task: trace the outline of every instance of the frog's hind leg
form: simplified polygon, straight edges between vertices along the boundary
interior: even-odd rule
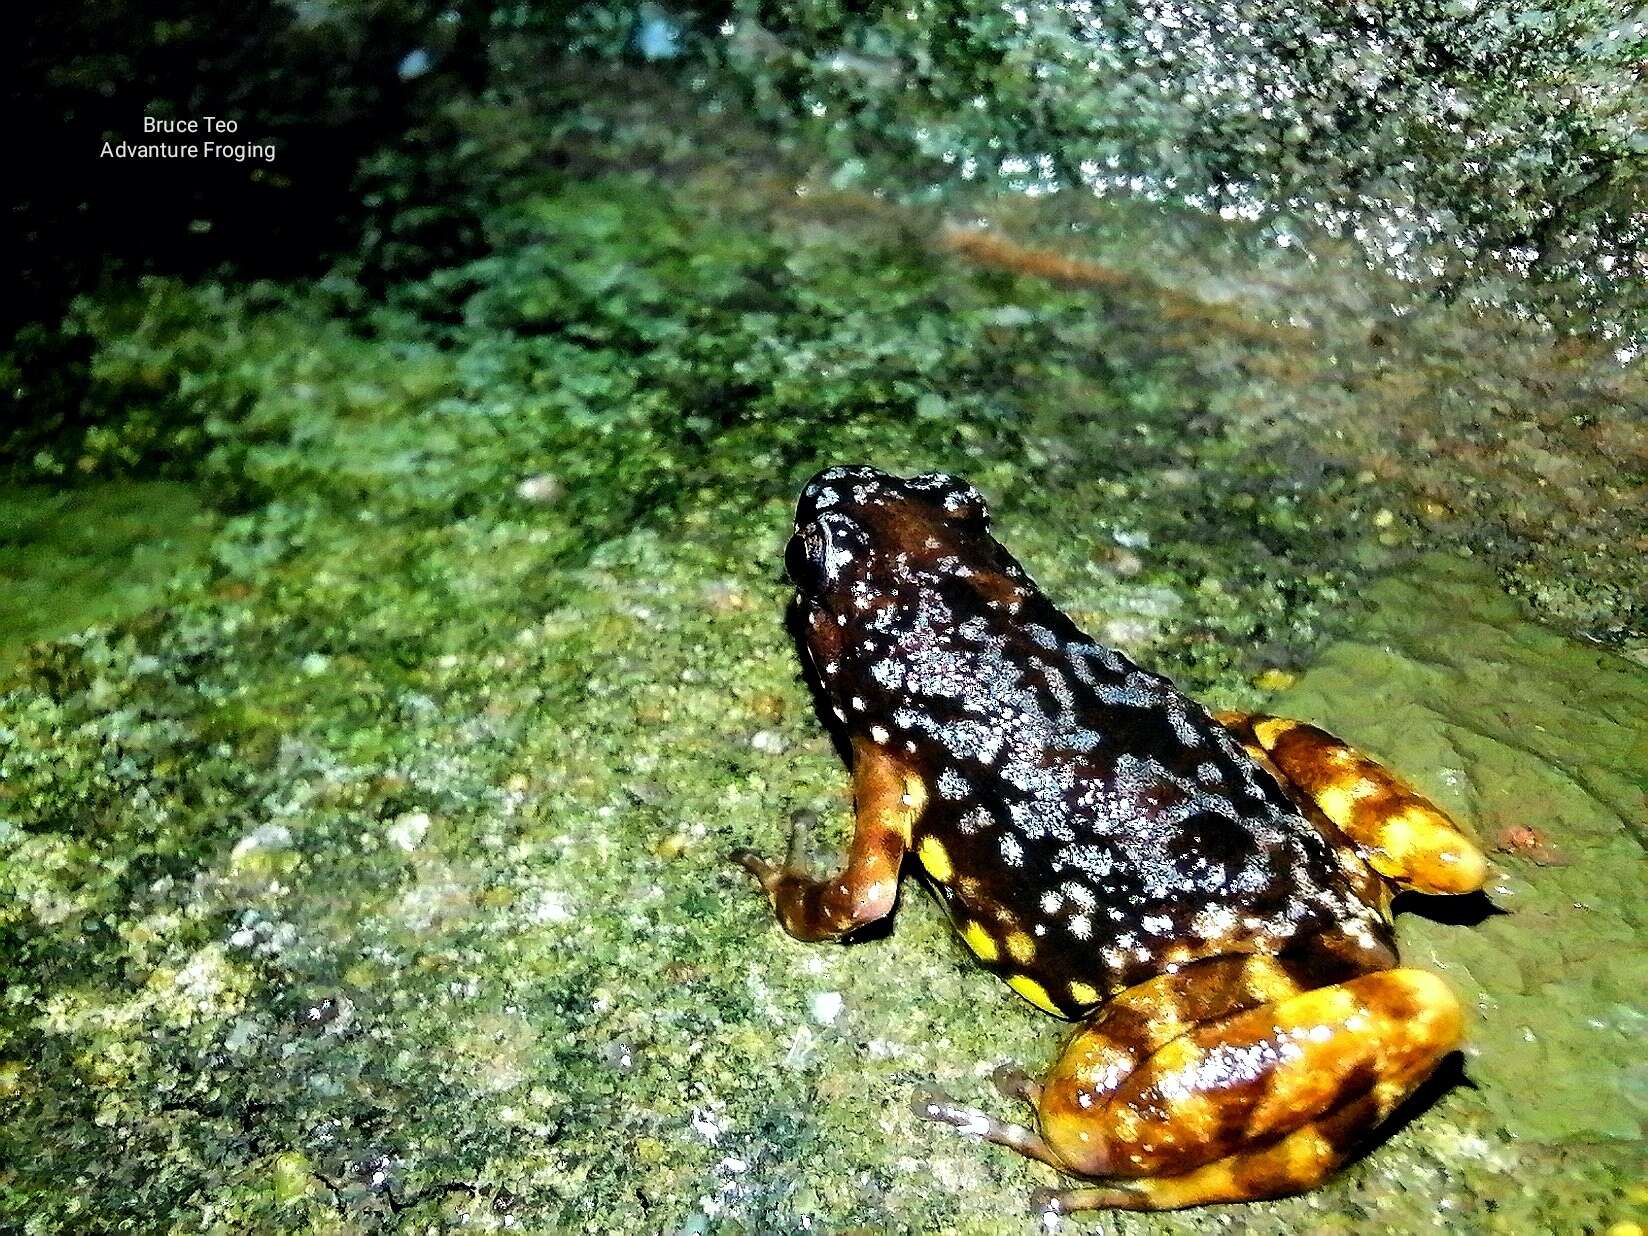
[[[901,861],[910,843],[911,829],[926,802],[924,784],[878,746],[863,740],[854,740],[854,768],[855,831],[845,867],[835,875],[821,880],[799,869],[799,836],[792,831],[790,854],[781,866],[746,850],[735,851],[731,857],[758,879],[770,898],[783,928],[800,940],[836,939],[888,915],[895,905]]]
[[[1283,718],[1227,712],[1215,715],[1254,755],[1304,795],[1363,851],[1370,866],[1398,886],[1426,893],[1453,894],[1477,891],[1486,879],[1487,865],[1481,850],[1445,813],[1377,762],[1319,727]]]
[[[1032,1128],[999,1120],[982,1111],[959,1103],[937,1089],[924,1089],[917,1092],[912,1105],[913,1112],[922,1119],[950,1125],[960,1131],[1015,1150],[1025,1156],[1059,1167],[1060,1163]],[[992,1083],[1003,1098],[1024,1104],[1034,1111],[1039,1105],[1043,1087],[1018,1065],[1001,1065],[992,1072]]]
[[[1060,1067],[1070,1065],[1078,1043],[1081,1047],[1080,1067],[1088,1073],[1122,1080],[1165,1044],[1203,1022],[1221,1018],[1300,991],[1313,982],[1331,981],[1332,973],[1303,963],[1286,963],[1265,955],[1206,958],[1129,988],[1110,1000],[1070,1041]],[[1065,1165],[1033,1129],[998,1120],[935,1090],[921,1090],[912,1104],[915,1114],[1065,1170]],[[1003,1065],[992,1072],[992,1082],[1001,1096],[1040,1111],[1046,1089],[1018,1066]]]
[[[1459,1003],[1439,978],[1422,971],[1395,968],[1278,996],[1207,1021],[1196,1017],[1198,1001],[1209,1008],[1220,1002],[1195,990],[1205,980],[1129,1003],[1124,992],[1116,1016],[1101,1015],[1074,1037],[1046,1080],[1040,1108],[1042,1141],[1067,1172],[1106,1180],[1104,1186],[1056,1195],[1049,1204],[1057,1210],[1101,1207],[1160,1209],[1281,1195],[1312,1187],[1339,1165],[1354,1142],[1390,1114],[1460,1042],[1463,1020]],[[1274,971],[1262,979],[1279,992],[1297,986],[1300,976],[1273,962]]]
[[[1098,1209],[1165,1210],[1215,1203],[1260,1200],[1308,1191],[1326,1180],[1383,1115],[1378,1097],[1371,1090],[1322,1118],[1314,1120],[1264,1146],[1235,1153],[1178,1176],[1156,1177],[1098,1187],[1037,1190],[1031,1204],[1044,1213],[1061,1214]]]

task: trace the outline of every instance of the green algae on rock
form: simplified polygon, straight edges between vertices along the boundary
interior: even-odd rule
[[[59,489],[31,485],[0,490],[0,671],[30,642],[62,636],[78,628],[127,616],[161,600],[169,578],[203,551],[215,522],[196,493],[182,484],[163,482],[112,482]]]

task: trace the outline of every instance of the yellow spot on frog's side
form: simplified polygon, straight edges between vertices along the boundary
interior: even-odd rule
[[[1252,729],[1262,745],[1268,749],[1274,747],[1276,741],[1280,736],[1297,727],[1297,722],[1289,719],[1271,717],[1255,723]]]
[[[995,961],[999,956],[999,948],[996,940],[977,922],[969,922],[961,932],[963,940],[979,959],[988,962]]]
[[[1402,862],[1414,849],[1417,829],[1413,820],[1405,812],[1384,822],[1378,829],[1377,838],[1380,848],[1393,859]],[[1419,827],[1425,827],[1422,821]]]
[[[927,793],[925,785],[917,776],[906,774],[903,779],[903,785],[900,800],[900,810],[895,825],[895,832],[904,840],[906,847],[911,843],[914,823],[921,815],[927,803]]]
[[[954,875],[954,869],[944,845],[934,837],[928,836],[921,841],[917,854],[919,861],[933,879],[941,883],[947,882]]]
[[[1090,985],[1079,981],[1074,981],[1069,984],[1069,991],[1072,999],[1075,1003],[1084,1005],[1097,1003],[1101,994]]]
[[[1059,1016],[1059,1011],[1042,985],[1025,975],[1012,975],[1007,981],[1009,986],[1024,998],[1044,1011]]]
[[[1253,955],[1242,964],[1242,976],[1246,990],[1259,1002],[1267,1003],[1300,993],[1300,987],[1297,981],[1290,977],[1276,959],[1263,955]]]
[[[1013,932],[1006,937],[1006,945],[1009,953],[1013,959],[1021,964],[1027,964],[1035,957],[1035,944],[1032,938],[1024,932]]]

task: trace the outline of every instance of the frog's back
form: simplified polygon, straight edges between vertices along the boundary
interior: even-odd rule
[[[1378,956],[1391,946],[1387,924],[1366,893],[1373,881],[1350,845],[1323,821],[1312,822],[1220,723],[1166,680],[1089,639],[1038,591],[1003,549],[999,567],[1012,592],[991,598],[975,586],[928,588],[873,666],[903,704],[890,710],[895,732],[930,791],[914,840],[917,852],[968,944],[1034,1003],[1077,1016],[1104,997],[1174,965],[1208,956],[1247,952],[1284,953],[1327,933]]]

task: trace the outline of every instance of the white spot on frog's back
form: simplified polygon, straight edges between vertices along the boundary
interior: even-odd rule
[[[1086,885],[1076,881],[1067,881],[1060,887],[1060,893],[1073,904],[1085,910],[1092,910],[1096,904],[1096,898],[1092,890]]]
[[[1101,684],[1095,688],[1095,693],[1102,703],[1110,705],[1154,709],[1168,704],[1174,697],[1173,688],[1163,679],[1135,670],[1126,674],[1123,685]]]
[[[1181,697],[1173,696],[1168,699],[1167,714],[1170,726],[1183,746],[1193,748],[1202,745],[1202,736],[1191,723],[1187,708],[1187,702]]]
[[[1064,744],[1071,751],[1083,754],[1089,753],[1101,745],[1102,737],[1098,732],[1080,727],[1066,731],[1061,737]]]
[[[964,800],[971,794],[972,788],[968,780],[952,767],[946,767],[941,773],[937,782],[937,788],[940,796],[952,800]]]
[[[1130,667],[1129,662],[1113,649],[1091,643],[1075,643],[1068,646],[1068,653],[1073,657],[1078,657],[1096,661],[1111,674],[1119,676],[1126,674]]]
[[[1027,624],[1024,629],[1026,634],[1036,643],[1042,647],[1051,651],[1056,651],[1059,647],[1059,641],[1052,631],[1044,626],[1037,624]]]
[[[903,667],[895,657],[889,657],[871,664],[870,673],[877,683],[889,691],[896,691],[902,687],[905,676]]]

